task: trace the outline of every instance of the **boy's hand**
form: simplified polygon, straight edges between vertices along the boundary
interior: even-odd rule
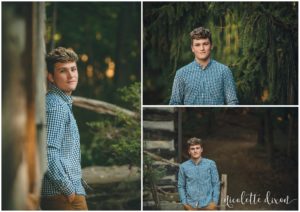
[[[72,195],[67,196],[68,202],[71,203],[74,201],[75,197],[75,193],[70,194]]]
[[[191,206],[187,204],[184,204],[183,206],[185,210],[197,210],[195,209]]]

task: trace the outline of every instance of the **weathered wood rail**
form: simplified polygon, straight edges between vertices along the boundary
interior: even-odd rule
[[[73,105],[79,107],[83,108],[102,114],[106,114],[115,115],[115,116],[119,113],[123,113],[131,117],[139,117],[137,116],[139,115],[134,112],[129,110],[103,101],[91,99],[83,97],[76,96],[72,96],[73,100]]]

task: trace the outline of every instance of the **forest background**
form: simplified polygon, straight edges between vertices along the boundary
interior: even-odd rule
[[[171,93],[172,85],[176,70],[192,61],[193,57],[190,47],[189,33],[196,27],[203,26],[211,30],[213,43],[212,58],[227,65],[232,70],[235,80],[240,104],[246,104],[251,105],[262,104],[297,105],[298,99],[298,2],[292,2],[166,2],[146,2],[142,5],[144,9],[143,66],[143,77],[144,91],[143,101],[144,105],[168,104]]]

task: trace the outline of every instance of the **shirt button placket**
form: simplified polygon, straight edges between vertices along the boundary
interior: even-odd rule
[[[201,181],[200,175],[201,177],[200,172],[200,164],[198,164],[197,167],[197,171],[198,179],[197,183],[198,189],[197,187],[199,198],[197,202],[197,207],[200,207],[200,198],[201,194],[200,179]]]
[[[205,74],[201,67],[199,67],[200,75],[200,84],[199,82],[200,86],[199,94],[200,96],[200,100],[199,104],[202,104],[200,105],[204,104],[204,76]]]

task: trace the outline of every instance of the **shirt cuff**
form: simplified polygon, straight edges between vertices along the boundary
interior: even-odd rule
[[[75,190],[72,185],[69,184],[68,186],[64,187],[61,188],[61,190],[63,194],[63,195],[68,196],[69,196],[74,193],[75,193]]]

